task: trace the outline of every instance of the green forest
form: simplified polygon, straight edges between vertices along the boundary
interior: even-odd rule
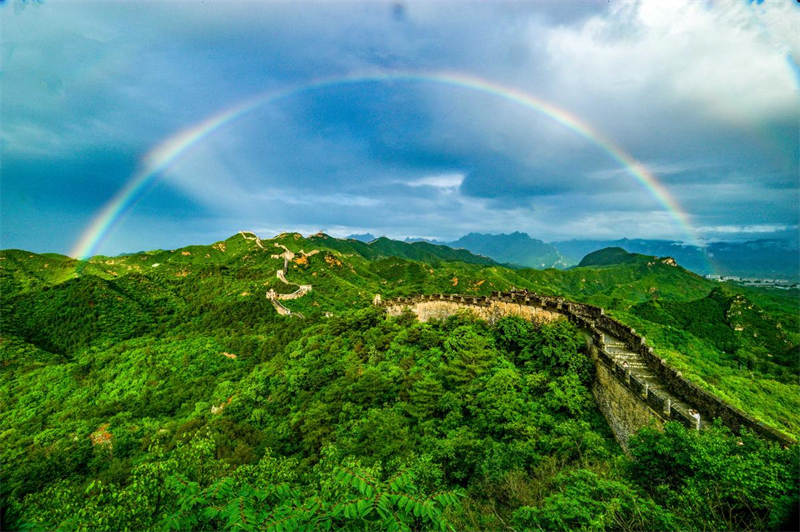
[[[462,250],[380,239],[370,244],[318,235],[284,234],[268,241],[237,235],[216,244],[77,261],[60,255],[8,250],[0,252],[1,385],[0,398],[2,529],[9,530],[785,530],[797,527],[800,486],[800,448],[772,443],[744,430],[737,435],[718,422],[698,432],[674,423],[640,429],[624,453],[592,397],[595,368],[588,355],[586,335],[563,319],[541,325],[510,316],[489,324],[469,312],[422,323],[410,311],[391,317],[372,299],[431,293],[487,295],[496,290],[526,289],[602,306],[612,316],[644,333],[659,355],[699,385],[794,439],[800,435],[799,341],[798,291],[755,289],[705,280],[668,260],[632,254],[565,271],[514,269]],[[314,287],[302,297],[281,302],[293,315],[282,317],[264,293],[291,294],[300,284]],[[277,274],[286,261],[285,284]]]

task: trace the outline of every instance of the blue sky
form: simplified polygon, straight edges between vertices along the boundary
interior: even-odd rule
[[[701,239],[798,238],[798,15],[794,2],[517,2],[367,2],[23,2],[10,0],[0,10],[0,247],[67,253],[99,211],[137,170],[145,154],[176,132],[262,92],[327,77],[379,71],[450,71],[489,80],[539,97],[580,118],[651,170],[684,210]],[[267,236],[289,229],[309,233],[322,230],[336,236],[363,232],[450,240],[471,231],[506,232],[520,230],[547,241],[574,238],[687,238],[662,205],[605,151],[547,116],[496,97],[456,87],[402,82],[371,82],[307,92],[260,108],[203,140],[163,173],[159,181],[101,245],[106,254],[215,241],[245,229]]]

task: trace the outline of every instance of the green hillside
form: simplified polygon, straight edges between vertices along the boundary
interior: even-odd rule
[[[487,257],[476,255],[464,249],[455,249],[442,245],[437,245],[426,242],[418,242],[408,243],[381,237],[373,240],[368,243],[353,239],[336,239],[320,233],[309,238],[314,243],[345,253],[356,253],[368,259],[391,256],[432,263],[438,263],[444,261],[458,261],[470,264],[491,265],[498,263]]]
[[[782,373],[778,368],[785,368],[790,371],[789,378],[800,369],[800,360],[797,356],[798,337],[792,326],[795,320],[788,320],[786,315],[781,320],[768,313],[752,300],[759,297],[751,294],[749,298],[724,286],[716,287],[706,298],[688,302],[650,302],[638,305],[632,309],[634,314],[649,321],[670,327],[681,329],[707,341],[722,352],[734,355],[738,362],[751,368],[757,363],[765,367],[772,365],[777,366],[775,371]]]
[[[564,271],[550,270],[522,270],[518,273],[529,282],[534,283],[542,291],[554,294],[563,295],[609,309],[624,310],[635,304],[656,299],[663,300],[688,301],[704,297],[714,288],[715,284],[677,265],[670,258],[660,259],[625,253],[622,262],[610,262],[602,266],[583,266]]]
[[[4,529],[190,530],[423,529],[486,530],[551,529],[765,529],[786,523],[797,492],[798,448],[783,450],[751,436],[735,437],[722,427],[696,434],[671,425],[663,432],[645,430],[631,442],[631,456],[623,455],[590,396],[591,371],[580,332],[563,322],[539,328],[515,318],[491,326],[467,316],[421,324],[406,316],[390,318],[370,304],[377,293],[385,298],[423,293],[489,294],[493,291],[521,288],[597,304],[644,333],[659,354],[697,382],[782,431],[800,435],[797,351],[800,329],[796,293],[720,285],[686,271],[671,260],[648,257],[564,270],[509,269],[462,250],[379,239],[372,243],[287,233],[265,240],[239,234],[215,244],[82,260],[10,250],[0,251],[0,354],[3,376],[0,388],[1,493]],[[280,303],[305,318],[280,316],[265,293],[291,294],[301,285],[312,285],[310,293]],[[283,282],[278,276],[285,248],[293,252]],[[641,471],[658,471],[664,480],[654,483]],[[709,507],[709,492],[720,499]]]
[[[590,253],[583,258],[578,265],[579,267],[600,266],[606,266],[623,264],[638,263],[655,258],[628,252],[622,248],[616,247],[609,247]]]

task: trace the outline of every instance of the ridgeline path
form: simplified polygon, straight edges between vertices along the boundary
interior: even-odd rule
[[[319,253],[319,250],[313,250],[307,253],[301,250],[296,254],[280,243],[275,243],[274,246],[283,249],[283,253],[271,255],[271,258],[278,259],[283,258],[283,267],[276,270],[276,276],[283,284],[298,286],[297,291],[287,294],[279,294],[273,288],[266,292],[266,298],[271,301],[272,305],[280,315],[293,316],[304,318],[303,314],[298,312],[293,312],[279,301],[282,300],[292,300],[302,297],[312,290],[312,285],[301,285],[291,282],[286,279],[286,274],[288,271],[288,264],[298,256],[307,258]],[[254,241],[262,250],[266,250],[258,236],[251,232],[240,231],[240,233],[246,241]],[[248,234],[253,236],[248,237]]]
[[[406,309],[412,310],[422,322],[432,318],[443,318],[455,314],[461,309],[470,309],[480,318],[492,322],[504,316],[515,315],[534,321],[550,321],[562,316],[590,335],[589,352],[597,370],[594,394],[600,408],[621,444],[625,447],[629,436],[640,428],[652,422],[677,421],[692,429],[704,429],[712,420],[719,419],[735,432],[745,428],[765,438],[787,445],[797,443],[791,438],[758,420],[690,381],[647,346],[645,339],[632,328],[606,315],[602,308],[566,300],[562,298],[515,291],[511,292],[496,292],[491,296],[466,296],[451,294],[419,295],[382,301],[378,295],[373,302],[385,308],[390,315],[398,315]]]

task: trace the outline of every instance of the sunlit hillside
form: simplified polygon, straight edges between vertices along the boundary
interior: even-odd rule
[[[657,352],[698,383],[786,434],[797,436],[800,426],[795,354],[799,337],[796,302],[790,294],[717,285],[683,269],[670,259],[607,252],[602,266],[585,266],[567,271],[513,270],[474,255],[442,247],[380,240],[370,244],[289,233],[263,240],[242,232],[215,244],[77,261],[64,256],[2,251],[3,458],[5,511],[18,523],[68,527],[109,525],[185,529],[227,522],[276,525],[259,501],[290,519],[289,527],[322,526],[390,527],[394,515],[402,526],[496,527],[504,521],[523,526],[584,526],[581,516],[563,516],[559,507],[575,490],[604,493],[592,503],[602,515],[632,523],[644,516],[668,526],[699,526],[692,501],[677,502],[638,483],[594,404],[589,387],[593,375],[579,331],[563,323],[538,327],[508,317],[493,326],[465,317],[421,325],[408,317],[388,318],[372,304],[376,293],[383,298],[429,293],[485,294],[519,288],[598,304],[645,333]],[[727,446],[725,428],[688,436],[676,427],[664,433],[646,433],[632,449],[638,468],[657,458],[655,445],[678,446],[680,454],[708,446]],[[791,457],[750,436],[747,453],[791,466]],[[778,499],[745,499],[766,506],[747,515],[762,526],[785,518],[766,510]],[[371,514],[358,500],[384,491],[393,494]],[[267,299],[267,293],[291,295],[305,284],[311,289],[294,299]],[[692,489],[735,489],[722,479]],[[235,500],[245,501],[246,514],[226,512]],[[628,506],[619,509],[604,498],[622,495]],[[703,523],[720,525],[716,513]],[[693,476],[669,482],[700,482]],[[337,501],[352,509],[337,513]]]

